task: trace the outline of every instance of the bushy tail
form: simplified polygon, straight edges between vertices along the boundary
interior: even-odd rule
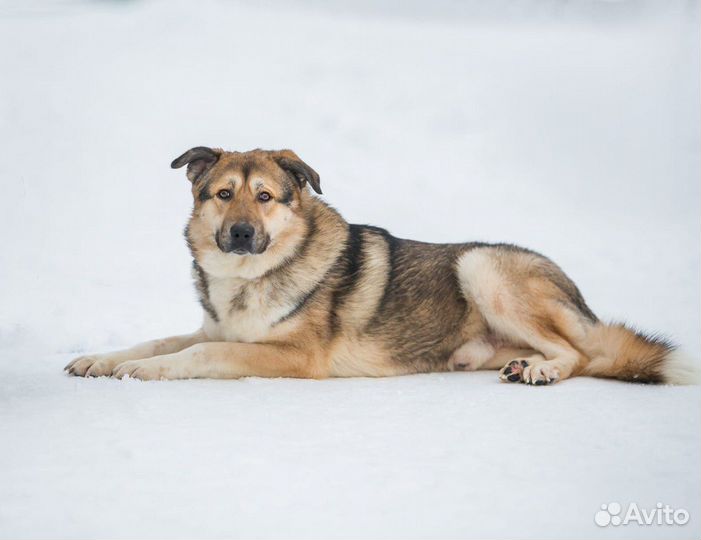
[[[671,384],[699,384],[699,363],[681,354],[671,342],[662,337],[646,335],[621,324],[608,324],[598,323],[588,331],[583,348],[590,360],[582,374],[637,382]]]

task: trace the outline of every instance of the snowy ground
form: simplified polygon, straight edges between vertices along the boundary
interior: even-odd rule
[[[698,387],[648,387],[581,378],[543,389],[497,384],[494,373],[428,375],[380,380],[274,380],[142,382],[67,378],[60,369],[76,353],[124,347],[140,340],[193,330],[200,323],[181,231],[191,202],[183,172],[168,169],[170,160],[192,145],[209,145],[235,149],[292,147],[321,174],[325,196],[351,221],[384,225],[397,235],[435,241],[509,240],[549,254],[578,282],[594,311],[604,318],[623,319],[674,337],[693,358],[701,357],[699,232],[701,224],[698,2],[508,2],[418,2],[266,2],[264,6],[208,1],[189,4],[177,2],[0,2],[0,243],[0,538],[189,537],[693,538],[701,535],[701,398]],[[657,502],[690,511],[686,526],[596,526],[592,518],[603,502],[654,508]]]

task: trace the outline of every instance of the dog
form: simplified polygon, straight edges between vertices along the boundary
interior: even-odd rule
[[[286,377],[323,379],[329,377],[380,377],[430,372],[498,370],[501,382],[547,385],[575,376],[593,376],[645,383],[687,383],[692,375],[692,368],[667,340],[637,332],[622,324],[603,324],[589,308],[578,288],[555,263],[538,253],[510,244],[434,244],[396,238],[381,228],[347,223],[339,213],[311,192],[322,193],[319,175],[291,150],[234,152],[196,146],[172,161],[171,168],[186,167],[195,204],[184,234],[193,259],[192,273],[204,315],[203,326],[194,333],[147,342],[122,351],[78,357],[65,367],[70,375],[128,377],[146,380],[201,378]]]

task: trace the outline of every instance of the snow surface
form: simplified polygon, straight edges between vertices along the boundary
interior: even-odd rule
[[[191,331],[201,322],[181,233],[191,199],[183,172],[168,169],[170,160],[195,144],[239,149],[292,147],[321,174],[325,197],[351,221],[382,225],[400,236],[432,241],[512,241],[548,254],[576,280],[596,313],[669,335],[699,361],[701,193],[698,2],[481,2],[267,2],[263,5],[207,2],[0,2],[0,242],[0,538],[178,537],[698,538],[701,533],[701,398],[698,387],[654,387],[578,378],[545,389],[497,383],[495,372],[436,374],[378,380],[272,380],[144,382],[69,378],[60,369],[76,354],[124,347],[145,339]],[[687,526],[597,527],[592,518],[603,502],[652,508],[658,502],[690,511]]]

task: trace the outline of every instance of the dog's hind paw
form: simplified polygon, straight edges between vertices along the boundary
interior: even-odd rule
[[[526,360],[517,359],[507,363],[499,372],[499,379],[503,382],[523,382],[523,375],[524,371],[529,365]]]
[[[522,379],[524,383],[534,385],[546,385],[553,384],[560,379],[560,370],[554,365],[552,361],[545,361],[527,366],[522,373]]]
[[[553,361],[539,360],[541,361],[530,362],[524,359],[516,359],[506,364],[499,372],[499,377],[502,382],[519,382],[531,385],[539,386],[553,384],[558,381],[561,377],[560,371]]]

